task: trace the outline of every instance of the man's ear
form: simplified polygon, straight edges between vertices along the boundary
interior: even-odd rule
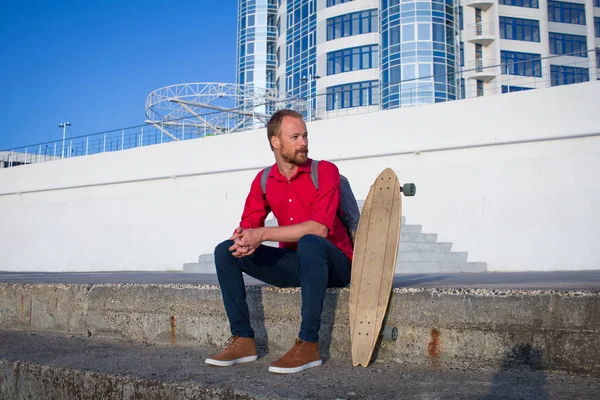
[[[280,143],[281,145],[280,139],[278,135],[273,135],[271,139],[271,144],[273,148],[279,150],[280,148]]]

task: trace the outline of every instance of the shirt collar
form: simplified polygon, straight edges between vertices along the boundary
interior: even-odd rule
[[[309,158],[308,158],[306,162],[298,167],[296,174],[291,178],[293,179],[301,173],[310,173],[311,171],[311,165],[313,160]],[[287,178],[281,174],[276,163],[275,163],[271,169],[269,175],[269,177],[273,177],[279,180],[287,180]]]

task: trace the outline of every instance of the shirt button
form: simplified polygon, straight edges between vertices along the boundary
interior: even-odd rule
[[[292,202],[292,199],[289,199],[289,202]]]
[[[293,217],[292,218],[291,216],[290,221],[293,221]]]

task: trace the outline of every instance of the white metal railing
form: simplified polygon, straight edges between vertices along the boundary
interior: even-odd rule
[[[493,37],[495,37],[496,32],[495,28],[495,24],[490,22],[477,22],[467,26],[468,32],[470,38]]]
[[[470,60],[469,64],[472,70],[476,73],[486,73],[493,74],[497,73],[498,66],[495,59],[478,59],[474,60]]]

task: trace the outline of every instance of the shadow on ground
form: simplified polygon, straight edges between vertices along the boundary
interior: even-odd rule
[[[501,399],[548,399],[549,397],[545,387],[546,385],[546,374],[544,370],[544,364],[542,350],[535,349],[530,343],[512,348],[507,354],[502,361],[500,369],[493,377],[491,388],[488,394],[481,398],[484,400]]]

